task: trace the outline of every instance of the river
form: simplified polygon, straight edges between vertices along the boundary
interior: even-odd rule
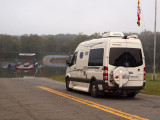
[[[39,67],[36,69],[31,71],[25,70],[22,71],[13,69],[9,69],[7,68],[9,63],[14,63],[14,60],[0,60],[0,77],[2,78],[6,78],[23,77],[28,76],[43,77],[47,77],[63,75],[65,74],[66,66],[65,62],[64,60],[59,62],[53,62],[55,61],[50,62],[50,59],[55,58],[60,58],[58,59],[64,58],[68,58],[68,56],[64,55],[48,55],[44,57],[43,60],[39,61]]]

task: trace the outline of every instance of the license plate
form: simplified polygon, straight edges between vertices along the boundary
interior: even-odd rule
[[[129,79],[129,75],[124,74],[122,77],[124,79]]]

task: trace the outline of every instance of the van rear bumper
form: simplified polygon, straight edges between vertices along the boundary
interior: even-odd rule
[[[127,90],[125,91],[130,90],[140,90],[144,89],[145,85],[145,81],[142,86],[124,86],[121,88],[118,87],[120,86],[109,86],[108,83],[103,84],[103,90],[113,91],[120,90],[125,90],[123,91]]]

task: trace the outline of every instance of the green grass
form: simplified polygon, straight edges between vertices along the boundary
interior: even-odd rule
[[[62,82],[65,82],[65,75],[60,75],[62,76],[58,76],[50,77],[51,79]]]
[[[151,81],[151,74],[153,73],[146,73],[146,85],[145,90],[144,88],[141,92],[145,94],[158,95],[160,96],[160,73],[157,73],[157,80],[153,81],[152,79]],[[60,75],[62,76],[57,76],[51,77],[51,79],[62,82],[65,82],[65,75]]]
[[[141,91],[142,93],[154,95],[159,95],[160,97],[160,73],[157,73],[157,80],[153,80],[155,81],[151,80],[151,77],[152,73],[146,73],[146,85],[145,89]]]

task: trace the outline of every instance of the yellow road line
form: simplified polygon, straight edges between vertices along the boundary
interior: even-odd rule
[[[138,116],[123,112],[119,110],[117,110],[113,108],[109,107],[93,102],[80,98],[67,94],[51,89],[43,86],[37,86],[37,87],[52,93],[68,98],[81,103],[85,104],[98,109],[102,110],[115,115],[131,120],[148,120],[150,119],[143,118]]]

